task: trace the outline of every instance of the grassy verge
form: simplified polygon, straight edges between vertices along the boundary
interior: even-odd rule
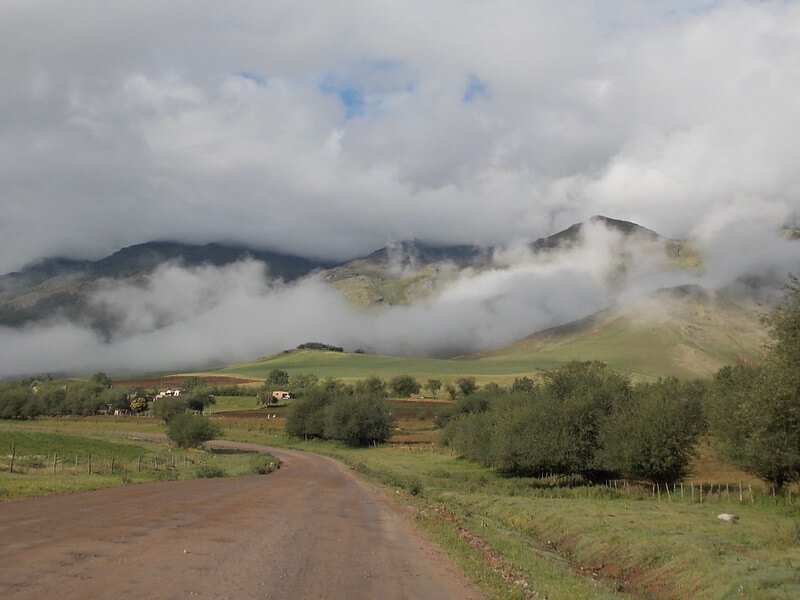
[[[96,429],[93,436],[82,432],[67,433],[15,427],[4,424],[0,427],[0,501],[61,493],[91,490],[147,482],[210,477],[234,476],[269,473],[279,467],[279,460],[270,455],[222,450],[209,451],[195,450],[177,450],[166,444],[145,441],[127,442],[106,435]]]

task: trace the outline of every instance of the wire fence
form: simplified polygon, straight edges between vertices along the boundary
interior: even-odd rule
[[[187,455],[179,456],[170,452],[142,454],[132,459],[129,454],[123,456],[95,455],[88,453],[54,453],[27,452],[12,443],[11,451],[0,460],[0,471],[22,474],[35,473],[48,473],[52,475],[105,474],[119,474],[148,471],[162,471],[173,470],[195,464],[194,460]]]

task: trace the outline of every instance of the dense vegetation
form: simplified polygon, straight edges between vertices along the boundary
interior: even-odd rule
[[[321,383],[311,383],[294,391],[300,397],[290,406],[286,423],[286,432],[296,437],[340,440],[355,447],[385,442],[389,437],[393,423],[385,382],[377,378],[369,378],[352,385],[347,385],[337,380],[327,380]]]
[[[167,435],[171,441],[181,448],[199,447],[203,443],[214,439],[222,435],[222,428],[216,423],[205,417],[184,412],[170,419],[167,423]]]
[[[544,373],[540,383],[520,382],[509,389],[492,386],[461,396],[449,412],[441,416],[438,423],[445,426],[444,440],[464,456],[508,474],[519,475],[555,474],[580,476],[590,481],[600,480],[617,474],[663,482],[672,482],[684,476],[697,437],[702,431],[702,385],[682,383],[672,379],[642,386],[633,386],[627,377],[606,369],[602,363],[575,363]]]

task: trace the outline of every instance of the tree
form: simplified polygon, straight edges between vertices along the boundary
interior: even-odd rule
[[[409,375],[401,375],[392,379],[390,383],[391,388],[397,396],[404,397],[409,397],[420,392],[421,387],[418,381]]]
[[[106,373],[102,372],[97,372],[92,375],[90,380],[92,384],[105,388],[110,388],[112,385],[112,381]]]
[[[273,387],[273,391],[287,387],[290,380],[288,372],[280,369],[273,369],[268,374],[265,383],[268,387]]]
[[[167,435],[171,441],[181,448],[197,447],[207,441],[212,440],[222,435],[222,428],[217,424],[205,417],[184,413],[173,417],[167,424]]]
[[[393,421],[388,400],[384,398],[377,398],[366,395],[340,398],[330,403],[326,410],[325,436],[331,439],[338,440],[354,446],[364,446],[372,444],[385,442],[389,437]]]
[[[458,389],[451,383],[447,383],[445,387],[445,390],[448,394],[451,400],[451,401],[455,401],[457,397],[458,393]]]
[[[185,400],[186,404],[189,409],[202,412],[207,407],[216,403],[215,398],[206,390],[202,388],[196,388],[191,393],[186,396]]]
[[[474,377],[460,377],[456,382],[456,384],[461,393],[465,396],[467,396],[473,393],[477,390],[477,386],[476,381]]]
[[[141,397],[137,397],[130,401],[130,409],[135,412],[139,413],[144,411],[147,407],[147,400]]]
[[[183,389],[189,392],[194,390],[198,388],[205,388],[205,382],[202,378],[195,376],[192,377],[189,377],[184,380],[182,385]]]
[[[531,392],[535,386],[534,380],[526,376],[515,378],[510,389],[514,392]]]
[[[356,383],[354,387],[354,393],[369,396],[376,398],[386,398],[388,395],[386,384],[383,380],[375,376],[371,376],[364,380],[361,380]]]
[[[763,364],[760,368],[725,367],[718,372],[711,387],[710,425],[720,444],[723,454],[741,468],[758,475],[779,489],[788,482],[800,479],[800,355],[800,288],[797,277],[792,277],[782,302],[766,319],[772,339],[772,344]]]
[[[432,394],[435,399],[438,391],[442,388],[442,380],[431,378],[426,381],[425,388],[429,390]]]
[[[274,398],[271,391],[267,387],[262,387],[257,394],[257,402],[265,406],[274,402]]]
[[[630,477],[643,478],[656,482],[671,484],[685,477],[691,460],[695,453],[697,439],[704,429],[704,419],[700,395],[688,384],[683,384],[674,378],[654,383],[641,385],[634,390],[628,401],[619,406],[602,422],[598,436],[599,448],[596,460],[600,470],[618,472]]]
[[[152,409],[153,415],[167,423],[176,417],[186,412],[188,406],[185,399],[180,397],[164,397],[153,402]]]

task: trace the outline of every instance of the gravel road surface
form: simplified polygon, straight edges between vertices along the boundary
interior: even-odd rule
[[[157,483],[0,503],[0,598],[224,598],[317,599],[469,599],[481,597],[442,551],[423,537],[395,505],[337,461],[307,453],[225,441],[225,447],[270,452],[281,459],[284,468],[270,475]]]

